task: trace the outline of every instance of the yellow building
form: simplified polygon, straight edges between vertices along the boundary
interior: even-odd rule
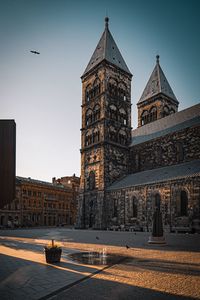
[[[74,186],[71,185],[65,186],[59,181],[55,181],[52,183],[31,179],[33,178],[16,177],[16,196],[14,200],[11,204],[5,206],[0,212],[0,227],[37,226],[42,226],[44,225],[49,226],[70,225],[74,224],[76,217],[76,195]]]

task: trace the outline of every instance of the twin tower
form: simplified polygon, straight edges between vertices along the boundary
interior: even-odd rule
[[[125,62],[109,30],[108,24],[109,19],[105,17],[105,29],[90,60],[82,77],[82,117],[81,140],[81,176],[80,193],[78,209],[77,228],[96,228],[101,229],[106,228],[106,190],[113,182],[126,175],[130,172],[131,119],[131,83],[132,75]],[[158,55],[156,65],[138,104],[138,126],[142,126],[166,115],[177,111],[178,106],[178,102],[159,64],[159,58]],[[152,109],[152,101],[154,104]]]

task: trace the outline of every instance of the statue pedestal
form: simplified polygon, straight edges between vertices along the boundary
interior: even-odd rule
[[[157,237],[151,236],[150,235],[148,242],[150,244],[158,244],[162,245],[166,244],[166,241],[164,236]]]

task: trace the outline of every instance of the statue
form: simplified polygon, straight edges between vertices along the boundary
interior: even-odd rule
[[[149,239],[148,243],[153,244],[166,244],[165,238],[163,233],[162,216],[162,215],[158,207],[156,207],[156,209],[153,215],[153,223],[152,234],[149,238]]]

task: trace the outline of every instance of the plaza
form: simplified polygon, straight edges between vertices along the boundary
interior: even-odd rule
[[[166,234],[167,245],[162,246],[148,245],[149,232],[104,231],[86,230],[76,230],[72,228],[65,228],[53,227],[51,228],[6,230],[0,230],[0,295],[2,300],[29,299],[95,299],[139,299],[200,299],[200,252],[199,254],[200,244],[199,234]],[[69,258],[69,254],[87,251],[94,251],[101,252],[104,248],[108,254],[117,254],[124,258],[114,265],[92,265],[74,262]],[[56,264],[46,264],[43,248],[52,238],[61,245],[63,250],[61,262]]]

